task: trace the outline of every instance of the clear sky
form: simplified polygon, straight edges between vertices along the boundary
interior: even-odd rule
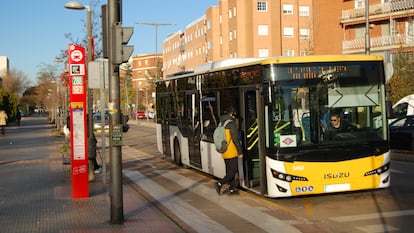
[[[54,64],[54,58],[60,55],[60,51],[66,49],[70,40],[64,37],[65,33],[72,33],[73,39],[81,41],[86,35],[86,10],[78,11],[64,8],[64,4],[71,0],[10,0],[1,2],[0,27],[0,56],[7,56],[9,60],[9,68],[22,71],[34,85],[37,80],[37,74],[43,64]],[[162,41],[170,34],[182,30],[189,24],[205,14],[206,10],[211,6],[217,5],[219,0],[153,0],[149,1],[139,0],[122,0],[123,4],[123,27],[134,27],[134,33],[128,44],[134,46],[134,54],[142,54],[155,53],[155,28],[151,26],[135,24],[139,22],[176,24],[172,26],[158,26],[158,50],[160,54],[162,47]],[[98,7],[92,8],[94,16],[100,22],[101,4],[107,4],[107,0],[79,0],[81,4],[93,6],[96,2]]]

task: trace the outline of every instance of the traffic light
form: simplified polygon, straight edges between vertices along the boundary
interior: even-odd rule
[[[123,27],[119,24],[115,24],[112,29],[113,29],[112,34],[112,56],[111,60],[113,65],[120,64],[127,62],[132,54],[133,50],[134,50],[134,46],[130,45],[126,45],[131,37],[133,33],[134,28],[132,27]]]

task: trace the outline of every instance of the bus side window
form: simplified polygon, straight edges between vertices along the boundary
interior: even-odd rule
[[[216,98],[213,96],[205,96],[202,101],[203,115],[202,123],[203,129],[203,133],[202,138],[211,141],[213,140],[213,136],[214,130],[217,126],[218,123],[216,117],[215,110],[214,106],[216,105]]]

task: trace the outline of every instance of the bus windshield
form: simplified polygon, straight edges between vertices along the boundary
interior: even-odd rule
[[[384,153],[387,149],[387,131],[384,107],[380,104],[385,96],[383,84],[382,62],[360,62],[321,63],[303,64],[273,64],[267,70],[266,74],[271,84],[268,93],[269,107],[265,110],[267,135],[266,144],[271,156],[277,157],[278,160],[295,161],[338,161]]]

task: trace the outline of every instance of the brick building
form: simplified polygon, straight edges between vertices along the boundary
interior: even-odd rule
[[[206,9],[206,13],[186,26],[186,28],[171,35],[163,40],[163,76],[173,73],[186,70],[192,70],[199,65],[214,61],[230,58],[263,57],[274,56],[295,56],[333,54],[362,54],[367,53],[383,56],[388,64],[392,63],[394,54],[402,51],[410,55],[414,49],[414,4],[412,0],[348,0],[338,1],[316,0],[283,0],[279,1],[257,0],[253,1],[239,0],[220,0],[218,5]],[[369,3],[368,11],[364,10],[367,2]],[[369,34],[365,33],[368,24]],[[369,16],[367,21],[365,17],[367,12]]]
[[[154,102],[155,93],[155,89],[154,84],[158,77],[162,75],[161,71],[162,69],[162,54],[142,54],[140,55],[136,55],[131,58],[132,80],[132,86],[135,91],[136,89],[135,98],[135,105],[142,106],[146,109],[150,109]],[[158,61],[158,65],[156,65],[156,61]],[[158,74],[156,71],[158,68]]]
[[[308,55],[312,49],[312,0],[283,0],[279,1],[257,0],[253,1],[239,0],[220,0],[218,6],[213,6],[207,9],[205,14],[188,25],[185,30],[174,33],[163,41],[164,75],[186,70],[193,70],[197,65],[228,58],[235,58],[281,56],[289,56]]]
[[[314,1],[314,10],[313,12],[315,21],[314,34],[315,32],[314,51],[315,54],[339,53],[348,54],[362,54],[366,53],[383,56],[387,63],[392,63],[394,55],[399,52],[403,52],[409,55],[414,51],[414,1],[410,0],[356,0],[352,1],[334,1],[324,5],[324,1]],[[364,8],[367,1],[369,5],[368,9]],[[365,17],[368,13],[368,19]],[[369,31],[368,35],[365,31]]]

